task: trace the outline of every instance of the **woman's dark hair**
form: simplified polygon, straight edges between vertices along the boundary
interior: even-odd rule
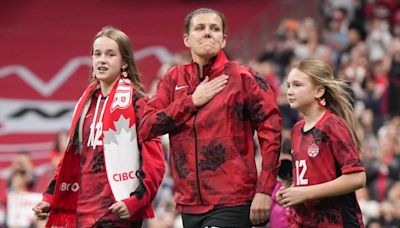
[[[190,13],[185,17],[184,24],[184,34],[189,34],[190,29],[193,17],[200,14],[212,13],[217,15],[221,18],[222,24],[223,34],[226,34],[227,29],[227,25],[225,16],[223,14],[216,10],[208,8],[202,8],[195,10]]]

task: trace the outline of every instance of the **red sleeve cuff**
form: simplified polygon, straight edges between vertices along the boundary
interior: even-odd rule
[[[45,201],[49,203],[50,204],[52,204],[53,199],[53,195],[46,193],[44,193],[43,196],[43,201]]]
[[[257,182],[256,191],[256,193],[263,193],[267,194],[271,196],[272,193],[276,184],[276,176],[275,176],[271,173],[268,174],[266,173],[262,175],[261,174]]]
[[[122,200],[126,205],[129,211],[131,221],[132,220],[142,220],[146,218],[152,218],[154,217],[154,213],[151,207],[152,206],[143,208],[140,201],[134,196],[133,195],[132,197]]]
[[[358,172],[365,171],[365,168],[361,166],[357,166],[355,167],[351,167],[343,168],[342,171],[343,174],[353,173]]]

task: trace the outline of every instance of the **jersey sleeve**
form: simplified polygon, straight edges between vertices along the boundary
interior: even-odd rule
[[[334,156],[340,167],[341,171],[343,174],[356,172],[365,171],[360,159],[359,152],[354,141],[350,131],[343,121],[338,121],[330,123],[330,135],[332,143],[331,145]]]

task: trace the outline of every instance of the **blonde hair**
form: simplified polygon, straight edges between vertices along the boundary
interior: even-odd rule
[[[93,44],[98,37],[106,37],[114,40],[117,44],[122,57],[122,60],[128,65],[126,69],[127,73],[128,73],[128,77],[132,82],[136,90],[144,92],[143,86],[140,80],[140,74],[138,71],[134,57],[132,46],[129,37],[122,31],[111,26],[107,26],[102,28],[102,30],[97,33],[93,40]],[[93,69],[91,68],[89,79],[93,81],[93,77],[91,76]],[[93,46],[92,44],[91,55],[93,55]]]
[[[343,119],[349,128],[358,149],[360,149],[361,145],[361,141],[360,137],[357,132],[358,127],[358,123],[356,118],[354,118],[354,109],[352,105],[353,99],[351,92],[350,94],[351,89],[349,85],[343,81],[338,80],[334,78],[333,71],[329,64],[320,60],[310,59],[299,61],[299,63],[295,68],[309,76],[313,84],[322,86],[325,88],[325,92],[322,97],[326,99],[326,106],[329,110]]]

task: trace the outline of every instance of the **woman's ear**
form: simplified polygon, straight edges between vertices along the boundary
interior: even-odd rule
[[[323,97],[325,93],[325,86],[319,85],[317,86],[316,87],[316,91],[315,98],[318,99]]]
[[[224,48],[226,46],[227,36],[228,35],[224,34],[223,37],[221,48]]]
[[[184,34],[183,37],[184,45],[188,48],[190,48],[189,37],[189,35],[188,34]]]

